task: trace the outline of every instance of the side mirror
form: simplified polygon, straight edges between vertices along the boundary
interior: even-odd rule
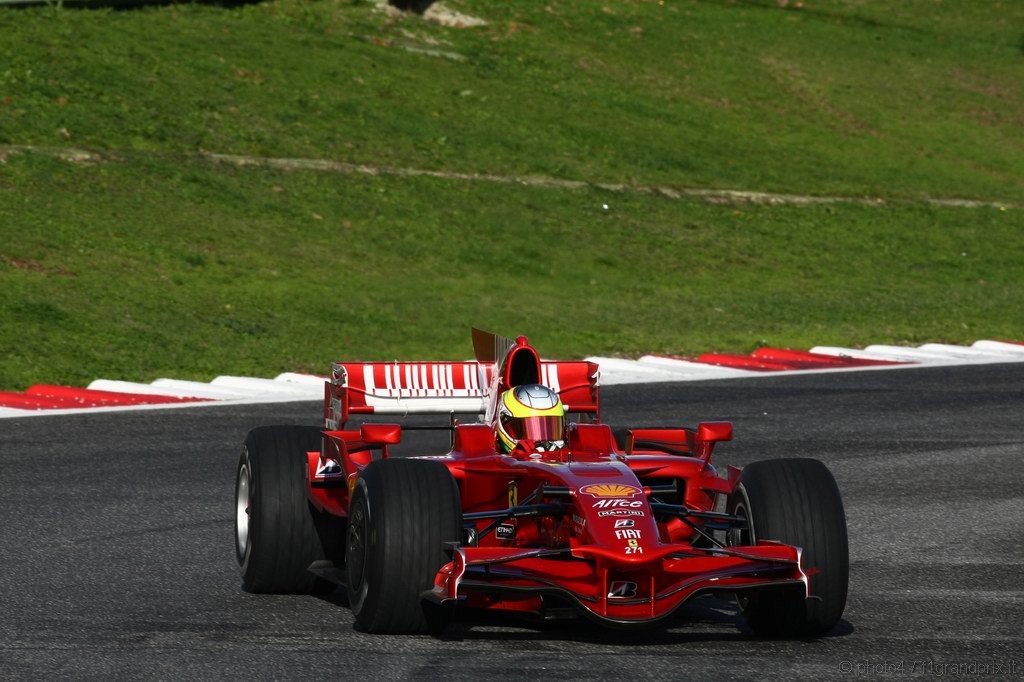
[[[360,439],[367,444],[386,445],[398,444],[401,439],[401,426],[396,424],[362,424],[360,427]]]
[[[732,440],[733,432],[733,427],[731,422],[718,421],[714,422],[703,422],[699,423],[697,433],[697,440],[709,443]]]

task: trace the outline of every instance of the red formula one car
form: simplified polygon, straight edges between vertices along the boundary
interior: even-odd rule
[[[600,421],[598,371],[595,363],[543,361],[523,336],[513,341],[473,330],[477,362],[385,363],[338,363],[325,387],[324,427],[267,426],[248,433],[238,467],[236,490],[236,549],[246,591],[306,594],[345,586],[358,629],[380,633],[424,633],[442,626],[454,605],[550,618],[577,614],[614,627],[645,626],[665,621],[688,600],[702,594],[735,595],[750,628],[758,635],[808,636],[829,632],[844,612],[848,577],[847,531],[842,501],[832,474],[817,460],[786,459],[758,462],[720,477],[710,462],[715,443],[732,439],[730,422],[704,422],[695,427],[638,428],[616,432]],[[451,450],[431,457],[389,457],[389,449],[416,427],[450,430]],[[447,425],[428,427],[372,422],[346,429],[351,416],[448,414]],[[461,423],[455,414],[483,414],[482,419]]]

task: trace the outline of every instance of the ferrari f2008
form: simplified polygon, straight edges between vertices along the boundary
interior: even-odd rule
[[[819,460],[771,459],[719,474],[711,460],[716,443],[732,439],[732,424],[720,421],[614,430],[601,420],[598,366],[588,361],[544,361],[526,338],[508,339],[474,330],[475,362],[336,363],[325,382],[323,427],[277,426],[256,428],[246,436],[236,475],[236,551],[245,590],[268,593],[315,593],[344,586],[358,629],[375,633],[425,633],[437,630],[457,611],[498,610],[538,618],[581,616],[611,627],[643,627],[665,622],[689,600],[704,594],[735,597],[752,632],[766,636],[815,636],[833,629],[844,611],[848,578],[847,528],[841,497],[833,476]],[[391,453],[407,433],[423,428],[448,431],[450,448],[399,458]],[[443,415],[438,425],[402,426],[399,416]]]

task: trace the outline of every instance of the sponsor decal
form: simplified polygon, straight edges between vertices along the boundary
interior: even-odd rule
[[[315,474],[315,478],[323,478],[338,477],[343,475],[342,468],[337,460],[328,458],[321,458]]]
[[[633,582],[621,581],[613,581],[610,585],[609,591],[607,596],[609,599],[620,598],[630,598],[636,596],[637,585]]]
[[[514,538],[516,527],[510,524],[501,524],[496,527],[495,533],[498,539],[504,541],[511,540]]]
[[[614,509],[612,510],[603,510],[598,512],[598,517],[621,517],[625,516],[642,517],[646,515],[642,510],[630,509]]]
[[[617,529],[620,528],[630,528],[634,527],[635,523],[634,519],[619,519],[615,521],[614,527]]]
[[[610,484],[602,483],[600,484],[590,484],[580,488],[579,492],[598,498],[628,498],[642,493],[641,489],[634,486],[623,484]]]
[[[635,509],[640,508],[645,504],[642,500],[636,500],[632,501],[625,499],[600,499],[593,503],[591,507],[598,509],[621,508],[631,508]]]
[[[584,527],[586,524],[586,520],[585,518],[574,513],[572,516],[572,523],[580,527]]]
[[[615,533],[617,539],[641,539],[641,531],[636,529],[627,529],[625,530],[616,530]]]
[[[631,538],[628,542],[628,546],[624,548],[627,555],[632,554],[643,554],[643,548],[639,546],[639,541]]]
[[[508,503],[509,507],[513,507],[517,506],[518,502],[518,484],[514,481],[510,481],[508,485]]]

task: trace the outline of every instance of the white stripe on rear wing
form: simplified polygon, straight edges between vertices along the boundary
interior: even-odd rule
[[[485,412],[493,366],[472,361],[456,362],[334,363],[326,397],[325,418],[329,428],[337,428],[347,420],[350,414],[382,414],[399,415],[422,414],[477,414]],[[570,411],[596,414],[598,410],[597,365],[584,361],[543,361],[541,365],[541,381],[560,394],[563,402]]]

